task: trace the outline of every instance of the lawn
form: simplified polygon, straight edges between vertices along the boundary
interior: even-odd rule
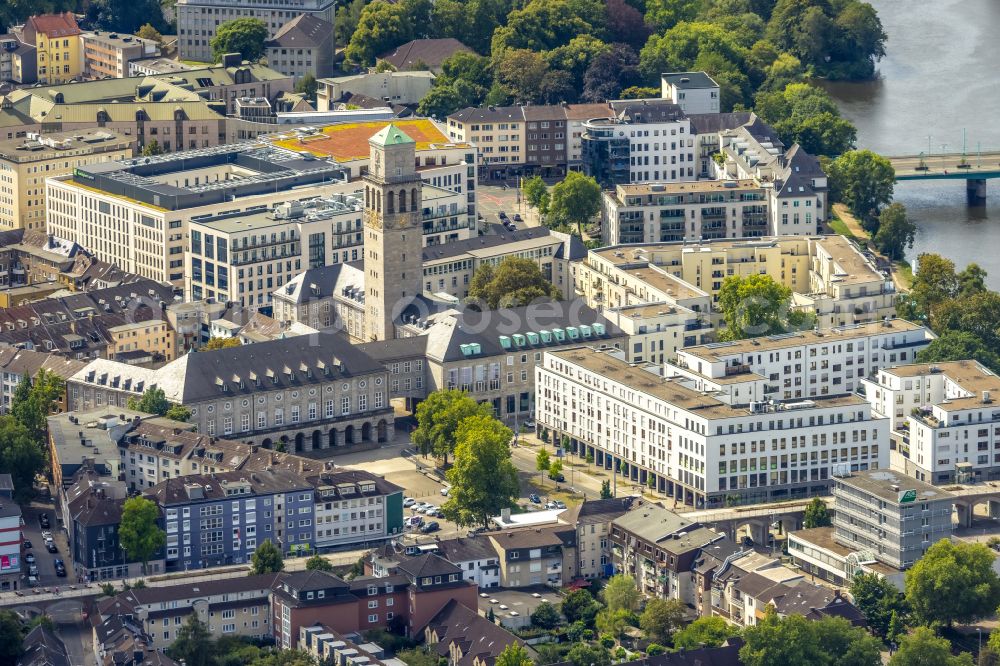
[[[827,223],[833,232],[851,239],[856,240],[855,236],[850,231],[845,223],[838,218],[833,218]]]

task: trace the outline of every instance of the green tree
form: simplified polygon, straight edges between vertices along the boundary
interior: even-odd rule
[[[335,42],[338,47],[346,47],[348,44],[359,23],[361,15],[366,5],[366,0],[348,0],[341,10],[340,6],[335,14]]]
[[[149,559],[166,545],[166,534],[157,524],[160,514],[159,509],[155,502],[140,496],[128,498],[124,503],[118,531],[120,544],[131,560],[142,562],[144,575]]]
[[[594,178],[572,170],[566,175],[565,179],[552,187],[546,223],[553,226],[576,226],[578,235],[582,236],[582,225],[591,221],[601,211],[601,189]]]
[[[524,6],[508,13],[506,25],[497,28],[493,34],[491,52],[496,63],[505,56],[505,51],[512,49],[522,49],[537,52],[550,51],[567,44],[573,39],[582,35],[602,36],[605,17],[604,4],[597,0],[529,0]]]
[[[892,200],[895,178],[895,172],[890,162],[883,157],[869,150],[855,150],[846,152],[835,159],[830,165],[828,172],[829,184],[832,198],[844,203],[869,232],[876,232],[880,213]]]
[[[673,644],[675,649],[696,649],[701,646],[708,647],[719,647],[731,636],[735,635],[735,630],[723,618],[716,616],[710,617],[700,617],[673,635]]]
[[[213,666],[214,660],[213,656],[214,652],[211,635],[207,627],[198,617],[197,613],[192,611],[178,631],[173,642],[167,650],[167,655],[178,661],[182,661],[188,666]]]
[[[503,650],[497,657],[495,661],[495,666],[532,666],[533,663],[523,645],[515,642],[508,645]]]
[[[796,614],[781,618],[771,608],[756,625],[746,627],[743,632],[744,643],[739,652],[741,662],[747,666],[787,666],[791,664],[807,664],[811,666],[879,666],[881,662],[879,641],[861,628],[855,627],[842,618],[828,617],[814,621]]]
[[[142,149],[141,154],[144,156],[154,156],[163,154],[163,149],[155,138],[145,144]]]
[[[536,453],[536,469],[539,471],[547,471],[549,468],[551,463],[550,456],[546,449],[542,448]]]
[[[611,662],[611,655],[608,649],[600,645],[594,645],[584,642],[580,642],[573,646],[566,655],[566,659],[575,666],[610,666]]]
[[[407,666],[440,666],[438,659],[436,654],[431,652],[425,647],[417,647],[410,649],[401,651],[396,654],[397,658],[407,664]]]
[[[555,629],[561,622],[561,617],[555,606],[548,602],[542,602],[531,614],[530,618],[533,625],[547,630]]]
[[[150,387],[144,391],[140,399],[129,398],[128,403],[128,408],[134,410],[147,413],[159,415],[165,415],[171,404],[166,398],[163,390],[157,387]]]
[[[525,199],[529,205],[538,209],[540,213],[544,215],[548,205],[549,197],[548,187],[542,178],[537,175],[524,181],[522,187]]]
[[[622,609],[631,612],[637,612],[641,601],[641,595],[636,586],[634,578],[624,574],[618,574],[609,579],[603,591],[604,599],[606,606],[613,611]]]
[[[316,570],[328,572],[332,572],[334,569],[333,565],[325,558],[318,554],[315,554],[306,560],[306,570]]]
[[[250,575],[256,575],[268,573],[276,573],[284,570],[284,564],[282,554],[278,547],[269,539],[265,539],[257,548],[251,556],[251,562]]]
[[[786,144],[798,143],[812,155],[837,156],[853,147],[856,139],[856,129],[849,121],[840,117],[839,110],[829,94],[817,87],[806,83],[795,82],[787,85],[781,90],[765,90],[757,93],[754,100],[754,110],[762,119],[773,127]]]
[[[12,665],[16,663],[23,652],[22,645],[23,638],[26,632],[22,622],[15,612],[8,610],[0,610],[0,663]]]
[[[465,106],[462,98],[456,90],[454,84],[441,84],[436,83],[420,101],[417,108],[418,114],[441,120]]]
[[[139,38],[154,41],[161,45],[162,45],[163,39],[162,35],[151,23],[146,23],[139,28],[136,34]]]
[[[541,270],[535,261],[518,257],[506,257],[498,265],[482,264],[474,274],[469,287],[469,298],[471,302],[484,304],[490,309],[507,308],[530,304],[537,299],[545,299],[558,300],[560,296],[558,289],[542,275]]]
[[[917,229],[916,225],[908,216],[905,206],[900,203],[892,203],[880,212],[879,217],[878,230],[874,238],[875,243],[879,250],[891,259],[899,260],[904,258],[906,249],[912,248]]]
[[[567,594],[561,605],[561,611],[569,623],[582,622],[585,626],[589,626],[593,623],[594,618],[601,608],[601,604],[586,590],[580,589]]]
[[[315,100],[318,92],[318,83],[315,76],[312,72],[306,72],[304,76],[296,83],[294,90],[298,93],[303,95],[310,100]]]
[[[596,615],[595,620],[595,625],[598,631],[603,635],[612,637],[613,642],[621,639],[627,627],[636,623],[636,618],[635,613],[625,609],[619,609],[613,610],[606,608]]]
[[[725,277],[718,294],[718,303],[727,327],[718,336],[723,340],[737,340],[752,337],[786,332],[796,321],[789,311],[791,300],[791,289],[777,282],[770,275],[750,275]]]
[[[914,629],[912,633],[902,637],[899,648],[888,662],[889,666],[973,666],[974,662],[972,657],[968,652],[953,656],[951,643],[947,639],[937,636],[931,628],[922,626]]]
[[[424,455],[432,454],[442,459],[446,466],[450,454],[455,451],[457,444],[457,432],[465,419],[476,415],[492,416],[492,408],[486,403],[477,403],[470,395],[458,390],[439,390],[433,392],[418,405],[416,413],[417,425],[411,436],[413,442]]]
[[[56,403],[65,392],[65,381],[54,373],[41,368],[31,380],[25,375],[15,390],[11,403],[11,415],[28,430],[32,437],[44,441],[47,430],[47,417],[55,411]]]
[[[190,420],[192,413],[190,409],[182,405],[172,405],[164,414],[165,417],[172,420],[182,422],[186,422]]]
[[[125,33],[134,34],[146,24],[152,24],[153,28],[164,29],[169,27],[163,17],[163,11],[158,0],[93,0],[86,5],[86,15],[91,24],[97,28]]]
[[[905,612],[900,593],[895,586],[883,577],[873,573],[861,573],[855,575],[851,584],[850,593],[854,604],[864,615],[870,630],[878,636],[887,640],[892,640],[890,626],[893,617],[900,618]]]
[[[453,467],[446,473],[451,486],[451,493],[442,508],[447,518],[464,527],[474,525],[487,526],[491,517],[499,514],[501,510],[515,506],[519,493],[519,488],[517,471],[512,462],[509,446],[513,432],[491,416],[477,415],[465,418],[457,428]]]
[[[351,36],[344,55],[349,61],[362,65],[374,65],[377,56],[408,41],[413,38],[413,26],[407,6],[403,3],[390,3],[383,0],[375,0],[362,9],[356,28]]]
[[[608,480],[603,480],[601,485],[600,496],[601,499],[607,499],[612,498],[613,494],[612,493],[611,482]]]
[[[45,455],[39,440],[35,438],[31,432],[14,417],[8,415],[0,416],[0,472],[11,474],[14,487],[14,498],[21,503],[28,500],[34,495],[33,487],[35,476],[45,468]]]
[[[640,617],[639,626],[650,640],[663,644],[669,644],[673,634],[682,628],[687,611],[686,604],[678,599],[671,599],[667,600],[655,598],[648,601]]]
[[[548,474],[549,478],[553,480],[557,480],[563,473],[563,467],[561,459],[556,459],[549,464],[548,470]]]
[[[216,28],[216,32],[210,43],[215,61],[221,63],[222,55],[229,53],[240,53],[243,59],[250,61],[257,61],[264,55],[264,43],[269,36],[266,24],[260,19],[249,17],[244,17],[222,23]]]
[[[241,346],[242,343],[238,337],[211,337],[201,349],[204,351],[210,351]]]
[[[992,569],[993,555],[987,545],[976,543],[952,543],[946,539],[942,539],[927,550],[905,574],[906,600],[915,617],[923,624],[937,623],[950,625],[954,622],[968,623],[993,613],[1000,602],[1000,579]]]
[[[640,71],[648,81],[658,80],[661,72],[690,70],[702,55],[712,54],[731,64],[732,68],[739,69],[744,65],[748,50],[739,44],[734,35],[721,26],[711,23],[696,21],[685,21],[660,34],[653,34],[639,53]]]
[[[689,0],[645,0],[645,20],[649,25],[658,30],[669,30],[682,21],[693,21],[697,16],[700,3]]]
[[[805,510],[803,524],[806,529],[821,527],[829,527],[832,523],[826,504],[821,498],[815,496]]]
[[[918,352],[916,360],[920,363],[937,363],[970,359],[977,361],[995,372],[1000,372],[1000,355],[990,348],[976,335],[963,331],[946,331],[933,340],[927,347]]]

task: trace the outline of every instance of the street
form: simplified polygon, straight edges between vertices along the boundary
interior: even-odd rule
[[[25,554],[33,553],[39,573],[38,585],[43,587],[65,585],[76,580],[68,577],[59,577],[55,575],[54,560],[58,558],[63,560],[72,577],[72,563],[66,534],[56,516],[55,505],[37,500],[26,506],[22,506],[22,516],[24,523],[22,530],[24,537],[32,543],[32,549],[24,551]],[[50,520],[50,527],[44,530],[51,532],[59,552],[50,554],[46,549],[41,533],[43,529],[39,524],[39,516],[43,513],[47,513]],[[27,588],[28,566],[26,562],[23,567],[23,588]]]

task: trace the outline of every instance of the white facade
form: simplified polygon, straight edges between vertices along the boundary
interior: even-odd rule
[[[677,500],[700,507],[784,499],[827,493],[834,471],[841,469],[857,470],[887,467],[889,458],[888,420],[872,418],[868,403],[854,394],[750,407],[723,393],[706,393],[682,378],[662,379],[653,370],[629,365],[620,354],[577,348],[559,352],[546,352],[536,374],[536,413],[538,422],[558,435],[568,435],[581,455],[593,455],[596,463],[607,468],[619,467],[628,479],[653,486]]]
[[[900,363],[912,362],[920,350],[930,344],[933,336],[926,328],[901,319],[886,322],[840,327],[824,331],[809,331],[729,342],[719,342],[678,350],[676,363],[666,365],[666,375],[688,377],[700,391],[723,391],[730,394],[737,403],[745,404],[752,401],[801,399],[852,393],[861,386],[863,379],[883,368]]]
[[[883,369],[875,379],[862,382],[874,413],[886,418],[890,423],[899,455],[893,458],[893,467],[928,484],[981,481],[1000,478],[1000,405],[996,401],[1000,394],[1000,378],[977,362],[972,360],[935,364],[919,364]]]
[[[325,488],[320,487],[318,492],[315,508],[315,544],[317,548],[335,547],[347,544],[357,544],[370,541],[379,541],[387,538],[385,511],[385,498],[381,496],[372,496],[349,499],[340,497],[329,501],[324,495]],[[371,488],[368,492],[374,492],[374,483],[370,483]],[[336,494],[333,489],[325,489],[329,492]]]
[[[678,105],[687,114],[707,114],[720,112],[720,92],[719,85],[704,72],[665,73],[661,77],[661,97]]]

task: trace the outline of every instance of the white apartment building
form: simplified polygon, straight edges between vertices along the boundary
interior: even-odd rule
[[[864,380],[883,368],[914,361],[918,352],[930,344],[933,334],[922,326],[900,319],[813,331],[807,331],[727,342],[717,342],[678,350],[676,361],[665,366],[667,376],[680,376],[691,380],[699,391],[723,391],[732,395],[733,401],[740,404],[772,400],[795,400],[853,393],[861,387]]]
[[[707,114],[720,112],[720,92],[719,85],[704,71],[697,72],[687,72],[665,73],[661,75],[661,97],[679,106],[687,114]]]
[[[315,510],[315,545],[317,549],[334,548],[348,544],[360,545],[366,543],[377,543],[402,532],[401,515],[402,489],[376,476],[363,471],[342,470],[323,473],[319,476],[307,479],[316,487]],[[389,503],[393,503],[397,508],[399,516],[389,522]]]
[[[332,162],[305,158],[292,151],[250,143],[166,154],[161,156],[80,166],[70,175],[46,179],[48,233],[77,243],[129,272],[183,288],[186,244],[189,222],[198,217],[255,210],[286,200],[292,188],[301,197],[335,193],[349,188],[345,172]]]
[[[663,302],[651,302],[604,309],[601,314],[628,334],[628,342],[625,346],[627,360],[631,363],[647,362],[661,364],[674,359],[678,350],[684,347],[706,343],[712,340],[715,332],[713,326],[696,312],[688,308]]]
[[[765,274],[793,290],[792,307],[816,314],[816,327],[822,329],[878,320],[895,316],[896,291],[891,281],[846,239],[838,235],[816,237],[784,236],[755,239],[731,239],[700,242],[655,243],[611,246],[590,251],[584,260],[575,265],[576,292],[593,308],[604,309],[653,302],[664,302],[685,307],[702,314],[708,323],[719,327],[722,318],[713,306],[726,277]]]
[[[536,414],[539,424],[551,430],[555,437],[568,436],[577,455],[592,456],[596,463],[622,476],[624,481],[648,485],[678,501],[701,508],[796,498],[828,493],[833,475],[838,470],[863,470],[887,467],[889,458],[888,420],[872,417],[867,401],[853,393],[778,403],[742,402],[729,393],[700,391],[689,379],[660,377],[656,366],[635,366],[627,362],[622,353],[581,347],[545,353],[536,373]]]
[[[995,401],[1000,394],[1000,378],[976,361],[967,360],[936,364],[914,364],[882,369],[875,378],[863,381],[865,392],[871,404],[873,413],[888,419],[896,446],[892,459],[894,469],[931,484],[993,480],[1000,477],[1000,406]]]

